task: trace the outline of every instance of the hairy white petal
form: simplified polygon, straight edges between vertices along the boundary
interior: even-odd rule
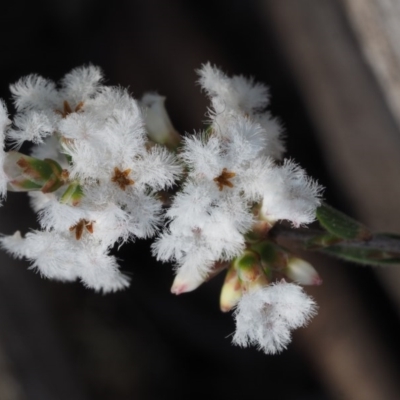
[[[35,212],[38,212],[44,208],[48,202],[53,200],[56,198],[55,197],[54,193],[43,193],[40,191],[30,191],[32,192],[28,192],[28,194],[30,198],[30,204],[32,208]]]
[[[274,354],[281,351],[286,348],[291,339],[291,331],[307,324],[310,319],[316,314],[316,305],[312,298],[306,295],[300,286],[282,281],[282,282],[258,289],[244,294],[237,306],[234,315],[236,323],[236,331],[233,338],[233,343],[245,347],[252,345],[256,346],[261,350],[268,354]]]
[[[291,221],[296,226],[310,223],[314,221],[316,208],[321,204],[321,197],[322,187],[306,175],[305,171],[292,161],[286,160],[284,164],[280,167],[275,167],[273,171],[267,175],[264,184],[264,188],[263,201],[261,213],[267,219],[273,221],[284,219]]]
[[[118,264],[115,257],[108,255],[99,248],[94,247],[83,253],[79,261],[81,265],[79,272],[79,276],[84,285],[97,291],[100,291],[104,293],[113,292],[129,287],[129,278],[120,272]]]
[[[205,134],[194,135],[193,136],[184,138],[184,145],[180,154],[180,156],[183,160],[191,169],[190,176],[197,177],[205,177],[211,180],[219,175],[223,168],[228,166],[224,164],[224,161],[221,155],[222,151],[221,146],[221,141],[218,137],[212,136],[207,139]]]
[[[225,143],[224,147],[227,154],[225,158],[230,159],[229,164],[238,166],[239,168],[245,163],[252,162],[265,148],[268,144],[265,131],[259,124],[254,122],[248,118],[238,115],[225,119],[225,125],[219,127],[220,131],[217,131],[222,137]]]
[[[58,101],[58,92],[57,94],[55,83],[40,76],[33,74],[22,78],[17,82],[9,87],[13,97],[14,103],[18,112],[27,109],[43,110],[50,107],[51,109],[56,108]]]
[[[23,239],[18,231],[11,237],[1,238],[1,244],[3,248],[12,253],[17,257],[24,257],[33,262],[31,268],[38,270],[44,276],[48,278],[67,281],[76,279],[75,267],[76,263],[76,258],[80,249],[76,249],[73,243],[66,237],[50,232],[45,232],[35,231],[27,234]]]
[[[245,114],[251,114],[264,109],[269,104],[269,92],[267,87],[259,83],[254,82],[252,78],[249,79],[242,76],[235,76],[230,78],[217,68],[209,63],[205,64],[197,71],[200,77],[199,82],[202,87],[212,99],[213,106],[216,114],[231,110]]]
[[[27,255],[25,241],[22,237],[20,231],[16,231],[13,235],[3,236],[0,237],[0,246],[10,254],[17,258],[17,259],[25,257]]]
[[[152,195],[144,192],[136,191],[131,194],[128,201],[125,202],[124,207],[129,216],[127,223],[127,229],[135,236],[141,238],[148,238],[153,237],[158,230],[161,223],[162,213],[162,203]]]
[[[253,119],[262,126],[261,127],[265,130],[268,145],[265,149],[264,154],[271,157],[276,160],[281,160],[285,150],[283,139],[284,138],[282,125],[277,118],[273,118],[269,111],[261,114],[256,114]]]
[[[171,187],[182,172],[182,168],[178,163],[175,157],[166,149],[159,146],[153,146],[151,150],[142,156],[135,159],[132,176],[135,182],[135,185],[146,185],[155,190],[159,190]]]
[[[168,231],[162,233],[153,245],[153,254],[159,259],[165,261],[175,261],[180,272],[183,268],[187,273],[192,275],[194,280],[200,280],[206,276],[215,262],[221,260],[230,260],[241,253],[244,249],[245,243],[243,234],[250,229],[253,222],[252,215],[246,208],[240,196],[226,197],[220,198],[215,203],[207,195],[206,186],[198,186],[192,183],[186,186],[183,193],[179,193],[175,198],[167,215],[171,220]]]
[[[51,199],[44,204],[38,215],[40,223],[43,229],[50,231],[50,230],[63,231],[68,231],[70,227],[74,226],[81,219],[85,219],[87,216],[87,212],[81,208],[72,206],[65,204],[60,203],[57,199],[53,197],[53,199]]]
[[[92,96],[98,91],[103,78],[101,68],[92,65],[84,67],[79,67],[74,69],[64,76],[64,77],[61,81],[62,86],[61,93],[65,100],[70,101],[74,107],[80,102],[83,101]]]
[[[19,148],[24,141],[31,141],[35,143],[42,143],[44,138],[52,134],[55,128],[52,122],[49,118],[46,113],[35,111],[27,111],[29,112],[19,114],[14,118],[14,123],[19,130],[10,130],[7,135],[11,142],[15,144],[15,147]]]

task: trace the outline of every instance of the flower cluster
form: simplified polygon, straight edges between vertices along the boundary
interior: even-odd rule
[[[199,71],[200,83],[210,98],[212,106],[209,112],[209,126],[207,130],[184,139],[180,157],[188,168],[187,178],[166,215],[171,221],[168,227],[154,243],[154,252],[159,260],[177,262],[179,277],[189,277],[194,286],[205,278],[217,261],[230,261],[245,249],[245,233],[250,230],[255,221],[252,206],[258,203],[261,218],[273,223],[282,219],[287,219],[297,226],[314,221],[316,207],[320,204],[319,195],[320,187],[306,176],[305,172],[290,160],[279,166],[273,161],[281,157],[284,148],[280,135],[280,126],[265,109],[268,104],[268,92],[266,87],[239,76],[229,78],[216,68],[208,64]],[[182,291],[178,286],[179,278],[175,290]]]
[[[150,142],[146,135],[142,113],[138,104],[125,89],[101,85],[102,73],[97,67],[76,68],[63,78],[58,89],[53,82],[36,75],[26,77],[10,87],[18,113],[14,119],[14,127],[5,130],[5,135],[17,148],[26,140],[35,143],[30,157],[11,151],[5,158],[4,170],[10,190],[30,190],[34,184],[37,190],[30,192],[33,207],[39,214],[39,220],[42,230],[30,232],[23,239],[19,233],[1,239],[2,246],[17,257],[26,257],[43,276],[68,281],[79,279],[88,287],[106,292],[125,288],[129,283],[128,278],[120,272],[116,259],[108,253],[115,243],[123,243],[136,237],[145,238],[153,236],[161,222],[162,204],[157,195],[157,191],[171,187],[182,170],[173,155],[163,147]],[[50,160],[55,162],[59,171],[53,179],[48,175],[36,176],[41,169],[37,160]]]
[[[154,255],[161,261],[175,261],[177,274],[171,292],[178,294],[193,290],[219,270],[228,266],[229,270],[221,296],[221,308],[226,312],[237,305],[235,314],[237,326],[234,342],[243,346],[257,342],[262,349],[270,354],[283,349],[289,342],[290,330],[305,324],[314,312],[313,302],[301,291],[300,287],[283,283],[268,287],[270,281],[265,277],[275,278],[273,271],[279,270],[286,277],[306,275],[305,281],[310,284],[319,282],[319,278],[314,278],[315,270],[306,262],[291,262],[285,251],[277,249],[275,259],[266,260],[253,248],[254,257],[250,257],[250,265],[246,252],[250,245],[248,232],[256,233],[262,225],[262,235],[279,220],[288,220],[295,226],[311,223],[315,218],[315,210],[320,204],[321,187],[307,176],[304,170],[290,160],[281,161],[284,150],[280,125],[266,109],[269,101],[268,90],[265,86],[240,76],[229,77],[215,67],[205,64],[198,72],[200,77],[199,82],[211,101],[206,130],[185,138],[178,156],[186,167],[186,178],[166,214],[169,223],[153,244]],[[269,314],[268,309],[282,309],[295,300],[299,300],[297,310],[304,316],[294,321],[278,319],[279,311],[268,319],[276,321],[260,328],[259,322],[261,318],[252,318],[251,313]],[[254,332],[273,339],[265,345]],[[293,273],[295,264],[300,271]],[[283,301],[286,292],[289,301]]]
[[[316,284],[320,282],[318,274],[309,264],[296,258],[268,238],[268,232],[278,220],[286,220],[296,227],[312,222],[321,200],[321,187],[290,159],[282,160],[284,151],[281,125],[268,111],[269,93],[266,87],[242,76],[229,77],[212,65],[206,64],[198,71],[200,85],[211,101],[205,130],[183,138],[176,132],[164,107],[164,97],[149,92],[138,103],[122,88],[103,86],[101,70],[92,66],[75,69],[65,76],[58,85],[37,75],[31,75],[10,86],[17,112],[11,126],[4,103],[0,105],[0,128],[2,144],[6,138],[14,145],[14,151],[0,153],[0,191],[4,195],[6,190],[28,191],[34,211],[38,212],[41,229],[22,236],[18,233],[0,238],[1,246],[17,257],[26,257],[44,277],[68,281],[79,279],[88,287],[105,292],[118,290],[128,286],[129,280],[119,269],[116,259],[110,252],[114,245],[138,238],[156,237],[152,247],[153,253],[158,260],[175,263],[177,274],[171,290],[176,294],[191,291],[220,271],[228,269],[221,295],[221,307],[224,312],[235,308],[236,331],[233,342],[242,346],[254,344],[267,353],[280,352],[290,341],[291,330],[304,325],[315,313],[315,304],[296,283],[286,283],[285,278],[303,284]],[[35,144],[29,156],[16,151],[27,140]]]

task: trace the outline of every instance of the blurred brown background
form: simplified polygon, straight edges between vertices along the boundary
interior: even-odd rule
[[[182,0],[131,0],[119,1],[71,0],[67,2],[17,0],[3,4],[0,15],[2,44],[0,96],[9,102],[8,84],[32,72],[57,80],[72,68],[89,62],[103,67],[109,84],[129,86],[134,96],[140,97],[144,91],[155,90],[167,97],[167,107],[178,130],[185,133],[201,128],[207,103],[196,84],[195,69],[208,60],[229,73],[249,75],[271,87],[271,111],[286,127],[288,153],[326,187],[325,200],[379,231],[400,232],[400,3],[396,0],[205,0],[196,3]],[[190,398],[312,400],[400,400],[400,270],[394,267],[374,270],[313,255],[309,256],[324,280],[323,286],[308,289],[320,306],[319,314],[307,328],[297,332],[288,350],[277,356],[267,356],[254,350],[231,347],[229,335],[235,330],[231,316],[219,313],[218,302],[221,276],[193,293],[175,297],[168,292],[173,278],[170,266],[155,263],[149,253],[149,243],[140,241],[119,251],[124,270],[132,275],[132,287],[125,292],[104,296],[86,290],[79,284],[65,284],[44,280],[27,269],[28,265],[0,254],[0,400],[104,400],[185,399]],[[26,195],[10,194],[0,213],[2,233],[9,234],[19,229],[24,233],[37,225],[34,214],[29,210]]]

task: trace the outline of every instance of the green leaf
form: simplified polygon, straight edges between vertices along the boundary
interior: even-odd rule
[[[400,264],[400,257],[388,252],[377,249],[367,249],[347,247],[338,245],[340,246],[333,246],[325,249],[321,252],[332,255],[344,260],[353,262],[364,265],[379,266],[387,265]]]
[[[316,214],[317,218],[322,226],[324,228],[330,233],[340,238],[350,240],[369,240],[372,235],[369,229],[362,224],[330,206],[324,203],[317,209]]]
[[[376,237],[386,238],[398,240],[400,241],[400,234],[392,233],[379,233],[374,236]]]

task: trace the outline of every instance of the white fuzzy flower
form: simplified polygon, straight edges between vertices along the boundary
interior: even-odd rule
[[[268,156],[278,160],[281,159],[285,149],[282,139],[282,130],[279,123],[269,112],[265,110],[269,103],[269,93],[267,87],[250,79],[240,76],[229,77],[216,67],[209,63],[202,65],[202,68],[197,71],[200,77],[199,82],[210,98],[212,106],[209,115],[212,126],[215,131],[225,130],[226,123],[233,116],[244,116],[252,120],[252,122],[261,126],[265,133],[263,138],[264,144],[259,147],[259,152],[263,151],[265,156]],[[266,141],[268,146],[264,147]]]
[[[77,253],[72,241],[70,241],[68,237],[54,234],[54,232],[45,232],[35,231],[27,234],[23,239],[18,231],[13,236],[5,236],[0,239],[1,245],[4,249],[13,255],[18,258],[24,257],[33,262],[32,268],[37,269],[44,277],[66,281],[70,281],[76,279],[76,259]]]
[[[155,243],[152,250],[159,260],[175,261],[178,274],[186,277],[191,273],[195,282],[205,278],[215,262],[232,259],[240,254],[245,245],[244,234],[250,230],[254,219],[251,206],[255,203],[262,203],[261,216],[272,223],[285,218],[297,226],[314,221],[315,209],[320,203],[320,187],[305,175],[303,170],[290,162],[285,162],[282,167],[275,164],[274,159],[280,159],[284,150],[280,126],[265,109],[268,103],[268,91],[266,87],[240,76],[229,77],[215,67],[205,64],[199,71],[200,83],[211,99],[212,107],[210,114],[211,126],[204,132],[185,137],[179,153],[180,160],[187,166],[186,179],[181,191],[173,198],[171,207],[166,214],[171,222]]]
[[[291,331],[300,327],[305,326],[308,322],[316,313],[316,305],[312,298],[306,295],[300,286],[282,281],[278,283],[249,292],[243,295],[236,308],[234,315],[236,323],[236,331],[233,337],[233,343],[240,346],[245,347],[252,345],[256,346],[267,354],[275,354],[285,349],[291,340]]]
[[[13,235],[0,238],[0,243],[3,248],[18,258],[24,257],[32,262],[31,268],[37,270],[43,277],[64,281],[73,281],[79,278],[87,286],[97,291],[110,292],[125,288],[129,285],[129,279],[119,271],[117,262],[113,256],[108,255],[106,250],[93,241],[78,241],[70,233],[62,234],[51,231],[35,231],[27,234],[23,239],[18,231]]]
[[[284,137],[282,125],[278,119],[272,116],[270,112],[267,111],[260,114],[253,115],[254,121],[260,124],[263,129],[265,130],[267,139],[268,145],[265,149],[265,156],[268,156],[276,160],[281,160],[285,151],[285,147],[283,141]]]
[[[36,75],[25,77],[10,87],[17,111],[13,130],[5,129],[9,123],[5,106],[0,104],[0,166],[4,164],[4,140],[5,134],[18,148],[26,140],[34,143],[31,154],[36,160],[16,152],[10,152],[0,176],[0,193],[4,194],[8,176],[10,189],[30,191],[31,203],[38,216],[42,231],[28,233],[24,239],[19,234],[1,239],[2,246],[19,257],[26,257],[44,276],[65,280],[79,280],[96,290],[111,291],[128,286],[128,280],[119,272],[117,262],[108,254],[112,247],[137,238],[148,238],[155,235],[166,219],[165,228],[153,245],[153,253],[159,260],[175,262],[178,275],[176,286],[181,286],[182,277],[194,287],[204,280],[219,262],[229,262],[242,253],[246,246],[245,235],[260,217],[272,222],[285,218],[297,226],[311,222],[320,203],[320,187],[309,178],[301,168],[288,160],[278,166],[274,161],[281,158],[284,150],[280,126],[267,110],[269,96],[267,87],[242,76],[229,77],[214,66],[206,63],[199,71],[201,85],[210,98],[209,125],[205,131],[185,138],[182,142],[173,127],[164,107],[164,98],[155,94],[145,95],[140,106],[125,89],[103,86],[101,69],[93,66],[75,68],[57,84]],[[158,191],[171,189],[181,177],[181,185],[175,193],[169,210],[164,213],[161,199],[166,195]]]
[[[125,89],[102,86],[102,74],[99,68],[91,66],[74,69],[63,78],[58,87],[52,82],[36,75],[31,75],[10,86],[18,112],[14,120],[15,129],[6,134],[18,147],[26,140],[33,142],[32,155],[39,159],[51,159],[58,164],[37,161],[14,151],[7,159],[7,170],[10,177],[16,179],[15,190],[38,190],[30,193],[31,203],[38,216],[42,231],[29,232],[24,239],[19,234],[1,239],[2,246],[18,257],[25,257],[33,263],[33,267],[46,277],[64,280],[80,279],[85,285],[97,290],[112,291],[126,287],[130,281],[119,272],[117,261],[107,253],[114,245],[138,238],[148,238],[154,236],[162,222],[162,204],[157,195],[157,191],[172,187],[183,170],[175,156],[163,147],[150,145],[147,137],[141,110],[138,104]],[[6,125],[7,115],[5,107],[1,103],[0,116],[0,125]],[[42,193],[40,189],[48,187],[52,193]],[[0,137],[4,143],[4,128]],[[38,164],[43,170],[36,171]],[[2,164],[4,151],[0,158]]]
[[[197,71],[200,77],[199,82],[202,87],[207,93],[211,99],[215,112],[218,114],[227,110],[235,112],[241,112],[245,114],[250,114],[265,109],[269,102],[269,93],[267,87],[259,83],[255,83],[252,79],[248,79],[242,76],[236,76],[230,78],[217,68],[209,63],[202,65],[202,68]]]
[[[119,271],[119,267],[115,257],[108,255],[100,247],[91,247],[81,255],[79,277],[84,285],[96,291],[101,291],[105,293],[110,292],[114,292],[125,288],[129,286],[130,279]]]
[[[55,83],[38,75],[34,74],[22,78],[16,83],[10,86],[14,101],[17,111],[28,110],[33,110],[46,112],[50,114],[57,110],[60,112],[72,112],[82,102],[84,102],[93,96],[101,87],[102,74],[99,68],[90,65],[86,67],[80,67],[73,70],[64,77],[61,82],[61,87],[58,91]]]
[[[245,246],[245,242],[243,234],[249,230],[253,222],[253,217],[247,209],[245,201],[237,192],[221,194],[215,182],[202,181],[204,182],[188,182],[180,193],[176,195],[171,206],[166,215],[171,221],[165,231],[156,240],[153,246],[153,252],[160,261],[176,261],[179,270],[184,269],[191,272],[196,279],[202,279],[208,274],[213,264],[219,260],[229,260],[241,253]]]
[[[264,218],[272,222],[279,220],[287,220],[292,222],[294,226],[298,226],[310,223],[314,221],[316,208],[321,204],[321,197],[322,187],[306,175],[305,171],[292,161],[286,160],[281,167],[274,168],[271,173],[266,175],[262,186],[263,196],[261,214]]]
[[[55,83],[35,74],[33,74],[22,78],[17,82],[9,87],[13,97],[15,106],[17,111],[28,110],[36,110],[53,109],[58,106],[58,97]]]
[[[7,128],[11,122],[8,117],[7,109],[3,101],[0,99],[0,196],[5,196],[7,189],[7,178],[3,168],[6,155],[4,148],[5,144],[4,144],[6,133]]]
[[[18,130],[10,130],[7,134],[7,136],[17,149],[20,147],[24,141],[31,141],[34,143],[42,143],[44,138],[52,134],[54,130],[54,126],[52,122],[45,113],[36,111],[27,111],[29,112],[18,114],[14,119],[14,123]]]
[[[73,104],[77,104],[80,102],[90,98],[96,94],[101,89],[101,85],[103,78],[103,74],[100,68],[96,66],[91,65],[84,67],[77,67],[65,75],[61,81],[61,86],[60,95],[66,100]]]

